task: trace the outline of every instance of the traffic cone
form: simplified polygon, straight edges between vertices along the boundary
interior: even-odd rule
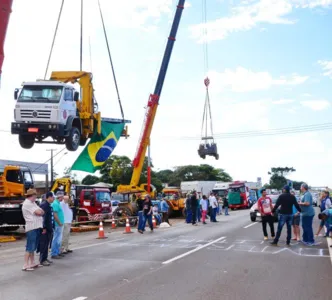
[[[112,227],[110,228],[115,229],[116,227],[116,225],[115,220],[113,215],[112,220]]]
[[[103,222],[100,222],[99,226],[98,237],[97,239],[104,239],[108,237],[105,237],[103,226]]]
[[[131,230],[130,225],[128,217],[126,220],[126,224],[125,231],[122,233],[126,234],[133,233]]]
[[[153,228],[157,228],[156,219],[154,215],[152,217]]]

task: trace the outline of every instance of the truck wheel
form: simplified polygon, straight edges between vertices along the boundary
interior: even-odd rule
[[[80,132],[77,127],[72,127],[70,131],[69,135],[66,139],[66,142],[65,140],[67,150],[72,151],[76,151],[78,148],[80,144],[80,140],[81,136]]]
[[[19,143],[22,148],[27,149],[31,149],[33,146],[35,141],[35,137],[31,135],[19,135]]]

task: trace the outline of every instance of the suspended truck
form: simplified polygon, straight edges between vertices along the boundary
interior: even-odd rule
[[[14,97],[17,102],[14,111],[14,121],[11,125],[11,133],[18,135],[19,142],[22,148],[27,149],[31,149],[35,143],[41,143],[64,144],[69,151],[76,151],[79,146],[84,146],[86,142],[96,132],[101,133],[101,121],[113,123],[130,122],[126,120],[105,118],[102,119],[94,95],[94,91],[92,83],[92,73],[80,71],[61,71],[52,73],[49,80],[38,80],[35,82],[24,82],[21,90],[15,88]],[[79,92],[74,89],[73,83],[79,83],[82,91],[82,100],[79,99]],[[127,137],[127,126],[121,135]],[[45,140],[50,136],[54,141]]]
[[[18,229],[20,225],[25,225],[25,221],[22,214],[22,206],[25,199],[25,195],[27,190],[34,187],[34,183],[32,175],[30,170],[28,167],[20,166],[15,166],[7,165],[0,172],[0,231],[10,230],[13,231]]]
[[[167,71],[178,29],[184,7],[185,0],[179,0],[169,36],[163,58],[158,77],[154,91],[154,93],[150,95],[147,105],[144,122],[135,157],[133,161],[133,172],[130,184],[128,185],[119,185],[116,192],[127,196],[126,197],[127,201],[119,203],[115,213],[118,216],[129,216],[137,214],[137,203],[133,199],[137,199],[137,197],[129,197],[130,194],[138,193],[142,195],[151,194],[151,193],[155,194],[154,188],[151,184],[150,179],[150,170],[148,166],[148,183],[143,185],[146,189],[139,186],[139,182],[147,149],[150,143],[150,138],[162,90]]]

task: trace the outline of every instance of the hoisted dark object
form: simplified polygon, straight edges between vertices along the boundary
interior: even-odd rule
[[[216,158],[217,161],[219,159],[219,155],[217,149],[217,145],[214,141],[213,134],[212,120],[210,103],[208,85],[209,87],[210,81],[208,77],[204,80],[204,83],[206,87],[206,95],[203,115],[202,126],[202,132],[201,143],[199,146],[198,153],[200,157],[204,159],[208,156],[212,156]],[[210,135],[208,135],[208,117],[210,120]]]

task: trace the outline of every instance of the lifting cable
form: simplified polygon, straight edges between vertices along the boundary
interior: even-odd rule
[[[46,80],[46,78],[50,62],[52,54],[55,41],[57,33],[60,20],[61,17],[64,4],[64,0],[62,0],[61,6],[60,9],[56,26],[55,30],[51,47],[50,51],[46,68],[44,76],[44,80]]]
[[[117,94],[119,104],[122,117],[122,118],[124,122],[124,114],[120,97],[119,91],[115,74],[115,72],[111,56],[108,40],[105,26],[102,11],[100,1],[98,0],[99,9],[102,23],[103,27],[104,34],[108,52],[110,62],[113,76],[115,86]]]
[[[206,95],[203,114],[201,133],[202,140],[204,140],[205,145],[210,138],[214,143],[213,134],[212,115],[209,94],[209,89],[208,89],[210,82],[210,80],[207,76],[204,80],[204,83],[206,87]],[[203,48],[204,60],[204,72],[207,74],[209,70],[208,57],[207,24],[207,19],[206,0],[202,0],[202,21],[203,25],[202,30]],[[211,136],[208,136],[208,119],[210,119],[210,126]],[[204,131],[205,128],[205,133]]]

